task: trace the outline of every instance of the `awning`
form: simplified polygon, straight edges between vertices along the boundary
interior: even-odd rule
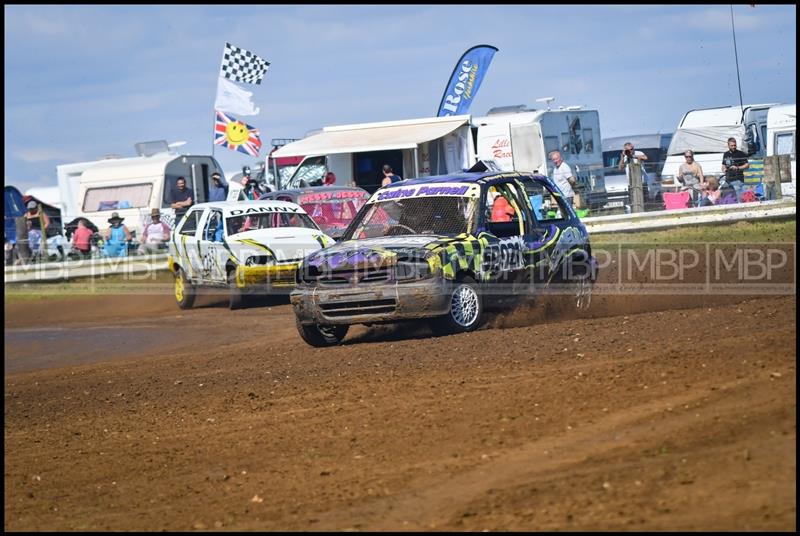
[[[313,156],[371,151],[406,149],[416,148],[419,144],[439,138],[470,122],[470,115],[460,115],[447,117],[338,126],[324,128],[322,132],[288,144],[272,153],[273,158],[296,156]]]

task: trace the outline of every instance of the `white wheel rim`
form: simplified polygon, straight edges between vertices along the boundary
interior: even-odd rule
[[[459,325],[463,327],[468,327],[474,323],[478,316],[479,303],[478,296],[474,289],[467,285],[460,285],[453,293],[451,304],[451,315],[454,321]]]

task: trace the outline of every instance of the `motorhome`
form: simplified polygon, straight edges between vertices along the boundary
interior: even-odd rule
[[[619,165],[624,143],[632,143],[636,151],[641,151],[648,158],[643,163],[643,183],[645,207],[654,209],[663,208],[661,198],[661,171],[667,156],[668,148],[673,134],[654,133],[607,138],[602,139],[605,187],[609,198],[605,208],[616,208],[630,205],[628,174],[624,169],[620,170]]]
[[[529,109],[524,105],[493,108],[485,116],[472,118],[477,157],[481,160],[492,160],[504,171],[514,170],[552,175],[552,164],[547,157],[552,150],[559,150],[565,162],[570,166],[581,188],[580,192],[589,209],[597,209],[605,205],[607,200],[604,181],[599,114],[597,110],[584,110],[577,106],[556,110],[543,110]]]
[[[781,193],[785,196],[795,196],[796,188],[796,104],[789,104],[772,107],[768,110],[767,121],[766,154],[770,156],[787,154],[791,156],[791,178],[790,182],[786,177],[781,177]]]
[[[213,172],[222,172],[220,165],[212,156],[179,154],[174,151],[175,143],[171,146],[164,141],[136,143],[138,156],[127,158],[116,157],[78,164],[58,166],[59,182],[61,189],[61,197],[68,210],[65,222],[80,216],[85,217],[100,228],[108,227],[108,219],[112,212],[118,212],[131,230],[140,229],[147,220],[150,210],[154,208],[161,208],[163,221],[174,227],[174,211],[170,208],[169,193],[178,177],[184,176],[187,184],[195,193],[194,203],[207,201],[210,177]]]
[[[406,179],[456,172],[468,169],[475,161],[475,154],[471,136],[469,115],[453,116],[324,127],[321,131],[277,149],[272,155],[274,159],[304,156],[302,161],[282,189],[298,188],[320,184],[326,172],[331,171],[336,175],[336,186],[358,186],[372,193],[379,188],[383,179],[382,166],[388,164],[396,174]]]
[[[736,139],[738,148],[748,154],[753,168],[753,160],[758,160],[759,166],[766,155],[765,142],[767,135],[767,111],[777,103],[765,104],[721,107],[693,110],[688,111],[681,119],[669,146],[668,153],[662,172],[663,184],[674,186],[678,168],[684,161],[683,153],[690,148],[694,152],[694,160],[701,165],[706,176],[718,176],[722,174],[721,167],[723,153],[728,150],[727,139],[731,137]],[[749,182],[747,173],[744,182]]]

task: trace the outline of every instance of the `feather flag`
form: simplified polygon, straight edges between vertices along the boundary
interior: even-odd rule
[[[262,144],[259,130],[238,120],[229,114],[216,110],[215,135],[214,144],[247,154],[251,156],[258,157]]]

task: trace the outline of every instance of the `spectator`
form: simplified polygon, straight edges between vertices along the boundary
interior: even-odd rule
[[[721,192],[719,185],[719,180],[715,177],[712,176],[706,181],[702,199],[700,201],[699,206],[711,206],[717,204],[720,198]]]
[[[636,162],[641,163],[649,159],[642,151],[635,150],[634,146],[630,141],[624,144],[620,157],[618,167],[621,171],[628,164]]]
[[[737,202],[741,202],[741,198],[744,188],[744,170],[749,168],[748,156],[743,152],[737,149],[737,143],[735,138],[729,137],[727,141],[729,150],[723,154],[721,170],[725,175],[726,183],[734,189]]]
[[[561,154],[558,150],[550,151],[549,157],[553,164],[553,180],[571,207],[573,205],[574,197],[574,192],[573,187],[577,182],[568,164],[564,162]]]
[[[46,238],[46,230],[50,223],[49,219],[45,212],[35,200],[31,199],[26,205],[27,211],[25,215],[28,226],[28,237],[31,253],[35,254],[40,252],[41,244]],[[44,227],[42,229],[42,219]]]
[[[402,181],[401,177],[393,173],[391,166],[387,164],[383,164],[382,170],[384,177],[382,180],[381,185],[382,187],[391,184]]]
[[[141,243],[137,251],[140,254],[155,253],[165,248],[170,238],[170,227],[160,219],[160,212],[158,208],[151,209],[151,223],[144,225],[143,232],[141,239]]]
[[[706,184],[702,168],[694,159],[692,150],[688,150],[684,152],[685,162],[680,165],[678,171],[678,180],[682,185],[680,190],[689,190],[693,206],[699,206],[701,194]]]
[[[211,174],[212,183],[209,188],[209,201],[216,202],[225,201],[227,198],[229,186],[224,180],[219,172],[215,172]]]
[[[91,253],[91,239],[94,233],[86,224],[84,220],[79,219],[75,231],[73,232],[72,241],[73,250],[78,253],[82,257],[88,257]]]
[[[122,257],[127,256],[128,243],[131,239],[131,234],[127,227],[121,224],[124,219],[119,216],[118,212],[113,212],[111,217],[107,220],[112,226],[104,232],[104,238],[105,242],[103,250],[104,255],[111,257]]]
[[[336,182],[336,177],[335,175],[332,171],[328,171],[325,176],[324,183],[322,183],[326,186],[331,186],[335,184]]]
[[[194,194],[191,188],[187,188],[185,178],[181,176],[177,178],[175,188],[170,191],[170,205],[175,211],[175,224],[178,224],[183,216],[194,203]]]

